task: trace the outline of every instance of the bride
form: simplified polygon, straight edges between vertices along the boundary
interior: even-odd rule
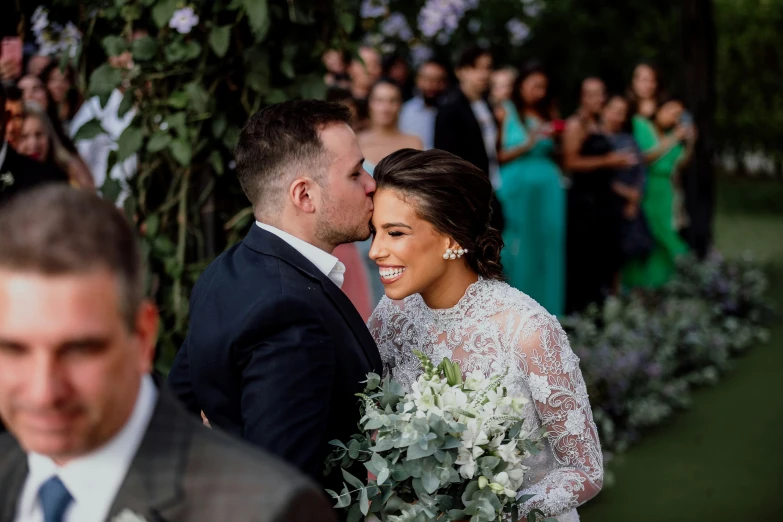
[[[384,370],[408,388],[422,371],[413,350],[422,350],[437,364],[444,356],[459,362],[464,372],[478,370],[489,376],[509,370],[506,383],[511,392],[529,399],[524,413],[528,429],[546,426],[545,450],[524,462],[530,468],[520,495],[536,495],[524,504],[523,515],[536,508],[562,522],[579,521],[575,508],[595,496],[602,487],[603,465],[600,445],[578,359],[558,321],[530,297],[504,283],[500,261],[502,241],[498,232],[489,226],[491,185],[484,173],[454,155],[438,150],[423,152],[406,149],[387,156],[375,168],[376,189],[372,222],[374,237],[369,256],[377,263],[386,294],[368,323],[384,360]]]

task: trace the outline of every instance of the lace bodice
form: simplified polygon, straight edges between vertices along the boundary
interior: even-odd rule
[[[369,320],[369,326],[384,361],[384,373],[389,373],[408,389],[421,372],[419,361],[412,352],[417,349],[429,355],[436,364],[445,356],[459,362],[464,372],[478,370],[489,376],[509,369],[505,383],[512,393],[524,396],[529,401],[524,412],[527,430],[545,426],[548,433],[543,452],[528,458],[525,464],[531,468],[519,495],[534,494],[522,511],[523,516],[536,507],[549,516],[559,517],[560,521],[578,520],[574,508],[593,497],[601,489],[603,478],[603,460],[585,384],[579,366],[579,358],[572,352],[565,333],[557,320],[531,298],[502,282],[481,279],[468,288],[464,296],[454,308],[443,310],[429,309],[418,293],[401,301],[392,301],[384,297]]]

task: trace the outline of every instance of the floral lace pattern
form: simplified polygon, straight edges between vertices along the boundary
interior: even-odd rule
[[[445,356],[458,361],[464,371],[480,370],[488,376],[508,371],[505,383],[511,392],[529,399],[525,409],[525,429],[533,431],[545,426],[548,433],[543,452],[527,458],[525,464],[530,467],[520,495],[536,495],[524,504],[523,515],[536,508],[563,521],[579,520],[574,508],[596,495],[603,482],[603,458],[578,358],[571,350],[567,337],[557,320],[531,298],[502,282],[481,279],[469,287],[455,308],[443,310],[430,310],[418,294],[396,302],[384,297],[368,323],[384,362],[384,373],[389,373],[408,389],[422,371],[413,351],[420,350],[431,357],[436,364]]]

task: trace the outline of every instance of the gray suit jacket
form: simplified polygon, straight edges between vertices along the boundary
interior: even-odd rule
[[[150,522],[180,522],[184,521],[217,522],[334,522],[336,517],[323,492],[297,471],[273,457],[217,431],[204,427],[187,413],[165,389],[161,389],[156,407],[146,434],[110,510],[108,521],[127,509]],[[28,472],[26,455],[15,440],[7,433],[0,436],[0,522],[13,522],[16,508]]]

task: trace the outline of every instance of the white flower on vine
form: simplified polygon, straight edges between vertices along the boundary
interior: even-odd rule
[[[533,399],[542,403],[546,403],[551,393],[551,389],[547,377],[533,373],[531,372],[528,383]]]
[[[187,34],[191,32],[192,28],[198,24],[199,18],[191,7],[183,7],[183,8],[176,10],[169,22],[169,27],[175,29],[181,34]]]
[[[572,435],[578,435],[584,432],[585,426],[585,419],[584,415],[581,410],[569,410],[567,414],[567,419],[565,423],[565,427],[568,433]]]
[[[48,17],[48,13],[42,4],[41,6],[37,7],[33,14],[31,19],[32,23],[32,29],[33,33],[37,36],[45,29],[48,27],[49,23]]]

